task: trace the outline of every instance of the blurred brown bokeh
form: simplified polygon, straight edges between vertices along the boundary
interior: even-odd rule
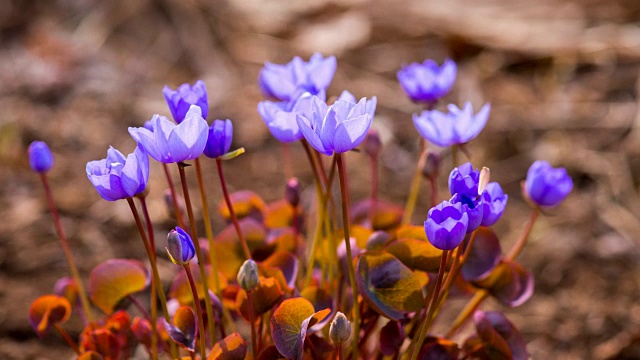
[[[126,204],[102,201],[85,177],[85,162],[104,157],[109,144],[127,153],[136,146],[126,131],[128,126],[139,126],[154,113],[168,114],[161,87],[203,79],[209,91],[210,117],[234,120],[234,147],[245,146],[247,153],[226,165],[232,189],[252,188],[269,201],[282,195],[284,188],[280,145],[270,135],[255,109],[262,97],[256,81],[263,62],[287,63],[295,54],[307,58],[315,51],[338,56],[338,68],[329,96],[347,89],[358,97],[378,96],[376,126],[384,141],[381,168],[381,197],[402,203],[405,199],[418,152],[418,137],[410,118],[420,108],[405,97],[394,76],[401,65],[430,58],[440,61],[449,56],[459,63],[458,83],[445,102],[492,103],[492,112],[486,130],[468,146],[474,166],[490,166],[493,180],[500,182],[511,198],[504,217],[496,227],[506,249],[516,239],[529,211],[518,190],[530,163],[539,158],[568,169],[576,184],[570,199],[538,221],[521,261],[536,274],[536,291],[532,299],[517,309],[502,309],[524,333],[533,359],[578,359],[639,358],[634,342],[640,334],[640,237],[640,203],[637,190],[640,180],[640,118],[638,96],[640,59],[640,3],[634,0],[451,1],[297,0],[111,0],[0,0],[0,313],[0,359],[64,359],[73,357],[55,334],[39,342],[25,319],[30,301],[51,291],[56,279],[66,274],[66,264],[53,230],[37,177],[29,169],[25,150],[33,139],[48,141],[57,161],[50,174],[56,199],[81,270],[86,275],[95,264],[113,256],[143,258],[144,254]],[[151,210],[160,237],[171,225],[161,197],[165,186],[160,166],[152,165]],[[348,154],[353,200],[367,195],[370,177],[364,153]],[[313,182],[300,147],[294,144],[291,151],[295,174],[306,188]],[[220,199],[212,163],[205,164],[211,199]],[[413,222],[419,225],[425,218],[429,200],[424,190]],[[451,162],[445,151],[441,181],[442,198]],[[213,223],[219,231],[221,220],[217,215]],[[165,263],[163,270],[167,275],[174,269]],[[490,300],[484,307],[501,308]]]

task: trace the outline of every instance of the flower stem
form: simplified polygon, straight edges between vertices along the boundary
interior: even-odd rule
[[[141,220],[136,208],[136,206],[132,198],[130,197],[126,199],[133,215],[139,232],[141,237],[150,262],[153,274],[152,281],[155,281],[157,285],[156,290],[160,300],[164,318],[169,324],[171,321],[167,308],[167,303],[166,298],[160,278],[157,269],[156,258],[153,251],[150,246],[148,239]],[[172,358],[178,358],[176,345],[172,342],[170,342]],[[155,323],[151,325],[155,327]]]
[[[185,228],[183,219],[181,211],[179,205],[177,196],[172,178],[167,163],[162,163],[163,167],[167,180],[167,181],[171,195],[174,208],[175,216],[177,224],[182,228]]]
[[[184,169],[187,165],[184,163],[178,163],[182,188],[190,224],[191,234],[195,247],[198,266],[202,282],[205,302],[205,311],[206,318],[209,322],[210,328],[213,324],[213,312],[209,295],[209,285],[207,276],[204,265],[204,258],[202,255],[195,219],[189,193],[188,185],[186,179],[186,173]],[[198,320],[204,324],[205,318],[199,316]],[[195,298],[194,301],[198,303],[199,307],[199,298]],[[194,290],[197,295],[197,291],[195,288]],[[217,273],[213,275],[217,277]],[[203,338],[205,336],[203,332]]]
[[[66,235],[62,226],[49,184],[47,175],[43,171],[40,175],[50,211],[51,212],[55,228],[68,264],[70,269],[71,274],[78,288],[78,292],[85,315],[88,322],[93,322],[93,315],[91,311],[91,307],[83,284],[81,279],[68,242]]]
[[[338,344],[337,347],[337,360],[344,360],[343,350],[343,346],[342,344]]]
[[[422,178],[422,169],[425,163],[427,155],[427,148],[425,140],[421,140],[421,146],[422,150],[412,179],[409,196],[408,196],[402,220],[402,224],[405,225],[410,224],[412,219],[413,214],[418,197],[419,192]]]
[[[73,350],[77,355],[81,355],[78,347],[74,340],[71,337],[59,324],[55,323],[54,322],[53,326],[63,338],[65,341]]]
[[[189,264],[188,263],[183,266],[189,281],[195,306],[196,311],[200,337],[200,350],[202,359],[206,359],[206,340],[204,328],[204,320],[197,290]]]
[[[344,238],[345,242],[349,279],[353,294],[354,328],[355,339],[353,340],[352,359],[358,359],[358,343],[360,323],[360,311],[358,303],[358,292],[355,275],[355,270],[353,264],[353,258],[350,244],[349,225],[349,217],[348,213],[349,209],[349,198],[346,179],[345,168],[341,153],[336,153],[338,171],[340,182],[342,207]]]
[[[452,168],[454,168],[458,166],[458,147],[457,145],[453,145],[451,148],[452,156]]]
[[[378,190],[379,179],[378,176],[378,160],[377,155],[370,155],[371,176],[370,203],[369,220],[371,225],[371,229],[374,230],[374,222],[377,208]]]
[[[252,355],[253,359],[257,359],[257,354],[258,352],[256,340],[255,317],[254,309],[253,305],[252,296],[252,291],[247,291],[247,298],[249,310],[250,323],[251,331],[251,337]]]
[[[218,270],[216,258],[213,251],[213,243],[214,241],[208,206],[207,196],[202,175],[201,166],[198,157],[195,161],[195,166],[199,189],[202,205],[205,230],[209,247],[209,260],[211,265],[212,273],[214,279],[215,293],[220,295],[220,287],[218,275]],[[215,320],[213,314],[213,308],[211,311],[207,311],[208,321],[210,332],[210,339],[212,344],[216,344]],[[208,299],[208,295],[204,298]]]
[[[433,314],[435,310],[436,302],[438,298],[444,275],[449,254],[449,251],[446,250],[442,253],[440,265],[436,281],[435,288],[432,294],[425,321],[420,331],[418,340],[413,349],[411,360],[416,360],[419,353],[425,338],[428,332],[433,321]]]
[[[222,161],[220,158],[216,158],[216,163],[221,186],[225,200],[231,219],[236,231],[239,239],[241,243],[244,254],[246,259],[251,259],[251,253],[247,243],[244,237],[239,223],[233,208],[223,172]]]
[[[479,290],[467,304],[465,307],[454,321],[453,325],[447,333],[447,338],[449,338],[455,334],[464,324],[482,302],[488,297],[489,293],[485,290]],[[540,212],[540,208],[534,208],[520,236],[508,254],[504,259],[513,260],[520,254],[527,242],[527,240],[538,217]],[[465,260],[468,255],[465,253]]]
[[[152,223],[151,223],[145,196],[138,196],[141,206],[144,218],[147,225],[147,230],[151,248],[155,250],[155,238]],[[157,320],[157,294],[156,289],[157,285],[155,281],[151,281],[150,297],[151,309],[151,318],[150,320],[151,324],[156,324]],[[154,325],[151,337],[151,355],[152,359],[157,359],[158,355],[158,335],[156,327]],[[153,254],[154,258],[157,258],[154,250]]]

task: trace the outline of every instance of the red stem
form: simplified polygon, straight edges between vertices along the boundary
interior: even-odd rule
[[[253,359],[257,359],[257,347],[256,340],[255,317],[254,310],[251,291],[246,291],[249,310],[250,323],[251,331],[251,339],[252,353]]]
[[[374,223],[377,205],[378,191],[378,185],[379,181],[378,176],[378,163],[377,156],[374,155],[370,156],[371,168],[371,192],[370,196],[371,200],[369,218],[372,230],[374,229]]]
[[[60,334],[64,339],[67,344],[72,348],[77,355],[81,355],[78,347],[74,340],[71,337],[59,324],[55,323],[53,325],[54,327]]]
[[[174,184],[167,164],[163,163],[163,167],[167,180],[172,199],[177,224],[182,228],[185,228],[183,219],[181,211],[179,206]]]
[[[189,264],[188,263],[183,266],[189,281],[196,310],[198,325],[199,329],[200,345],[201,359],[206,359],[206,341],[204,327],[204,319],[202,315],[202,311],[197,290]]]
[[[216,162],[220,181],[223,193],[228,210],[230,214],[231,219],[241,243],[243,250],[246,259],[251,259],[251,253],[244,237],[239,223],[233,208],[228,190],[226,184],[223,172],[222,164],[222,160],[220,158],[216,158]]]

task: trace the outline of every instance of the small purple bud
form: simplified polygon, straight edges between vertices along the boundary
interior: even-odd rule
[[[30,165],[33,171],[40,173],[46,172],[50,170],[54,163],[54,159],[52,154],[48,146],[45,142],[41,141],[34,141],[29,146],[28,150]]]
[[[195,248],[190,236],[183,229],[178,226],[175,229],[170,231],[167,238],[168,246],[166,249],[170,259],[175,265],[186,265],[195,255]]]
[[[300,202],[301,189],[299,182],[297,178],[293,177],[288,180],[286,185],[285,192],[285,198],[288,203],[294,208],[298,206]]]
[[[438,154],[432,152],[428,152],[424,163],[422,167],[422,174],[425,178],[430,179],[434,179],[438,176],[440,169],[441,159]]]
[[[450,192],[452,196],[458,193],[471,197],[474,197],[478,195],[478,185],[480,178],[480,171],[474,169],[470,162],[468,162],[455,168],[451,171],[448,182]]]
[[[430,243],[437,248],[443,250],[451,250],[459,246],[465,236],[467,229],[469,220],[468,215],[462,208],[462,203],[452,203],[445,201],[429,210],[427,219],[424,224],[425,232]]]
[[[342,312],[338,311],[336,315],[330,325],[329,334],[332,341],[336,344],[341,344],[345,342],[350,338],[351,334],[351,325],[347,318]]]
[[[239,271],[237,276],[237,280],[241,288],[247,291],[251,291],[257,287],[259,283],[258,268],[256,262],[251,259],[249,259],[244,262]]]
[[[379,133],[376,129],[370,129],[368,135],[365,139],[363,146],[365,151],[369,156],[374,157],[378,157],[382,149],[382,142]]]
[[[566,168],[553,168],[548,162],[539,160],[533,163],[528,171],[525,183],[525,192],[529,199],[539,206],[544,206],[551,207],[560,204],[569,194],[573,187],[573,182],[571,178],[567,173]]]
[[[208,131],[208,136],[206,145],[204,149],[204,154],[208,157],[213,158],[217,158],[229,152],[232,143],[233,127],[232,122],[228,119],[224,120],[215,120],[209,128]]]

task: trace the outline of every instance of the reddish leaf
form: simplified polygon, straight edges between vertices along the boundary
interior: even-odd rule
[[[330,309],[331,313],[335,312],[334,311],[334,307],[333,300],[331,296],[326,290],[315,285],[312,285],[305,288],[300,292],[300,296],[310,301],[312,304],[316,312],[320,311],[324,309]],[[331,316],[327,316],[323,321],[313,326],[313,330],[315,331],[323,327],[331,318]]]
[[[173,324],[169,324],[165,322],[165,326],[170,338],[180,346],[190,351],[195,351],[195,345],[198,332],[198,320],[193,310],[188,306],[180,306],[175,313],[173,319]]]
[[[284,293],[281,289],[277,281],[273,278],[260,278],[259,284],[252,292],[252,300],[255,317],[259,316],[268,311],[279,301]],[[249,307],[247,295],[246,291],[240,290],[237,295],[236,302],[236,307],[245,319],[250,320]]]
[[[29,309],[29,322],[31,326],[40,338],[43,338],[54,324],[63,323],[69,319],[71,312],[71,305],[65,297],[54,295],[45,295],[36,299],[31,305]]]
[[[250,190],[241,190],[230,194],[230,198],[234,212],[238,219],[250,216],[257,218],[259,220],[263,220],[263,214],[266,210],[266,204],[258,194]],[[230,215],[225,201],[223,197],[218,206],[218,211],[225,219],[230,220]]]
[[[88,290],[92,302],[99,308],[107,314],[111,314],[118,303],[127,296],[145,289],[149,284],[150,279],[149,274],[142,263],[136,260],[118,259],[110,259],[100,264],[93,269],[89,277]]]
[[[266,213],[264,223],[267,228],[278,228],[292,226],[293,221],[293,208],[285,199],[281,199],[268,204],[266,209]]]
[[[302,359],[304,351],[304,341],[306,337],[308,329],[325,318],[330,312],[329,308],[316,313],[311,303],[307,300],[303,298],[292,298],[282,302],[274,312],[271,321],[272,336],[274,340],[275,345],[279,352],[289,359]]]
[[[465,280],[470,281],[481,279],[485,277],[499,264],[501,257],[501,249],[499,240],[493,229],[486,227],[479,227],[476,231],[475,239],[468,258],[465,263],[462,269],[462,274]]]
[[[281,359],[283,358],[281,354],[278,351],[275,345],[271,345],[262,350],[258,356],[258,360],[268,360]]]
[[[502,314],[498,312],[490,312],[476,311],[474,314],[474,321],[479,338],[485,345],[483,352],[491,359],[502,359],[525,360],[529,358],[526,348],[526,344],[521,334],[509,320]]]
[[[487,290],[499,301],[503,304],[510,307],[515,307],[520,305],[527,301],[533,293],[533,275],[517,262],[505,260],[504,258],[500,263],[490,274],[487,278],[474,282],[474,285]]]
[[[120,358],[121,350],[121,345],[117,336],[112,332],[103,328],[98,328],[92,329],[89,325],[83,332],[80,337],[80,346],[83,351],[94,351],[98,353],[106,360],[115,360]]]
[[[399,225],[402,219],[404,209],[401,207],[395,204],[385,200],[378,199],[376,202],[375,212],[372,229],[377,230],[389,230]],[[371,207],[371,198],[366,198],[353,205],[351,211],[352,223],[359,224],[368,223],[370,217]]]
[[[426,339],[418,355],[418,360],[455,360],[459,358],[460,349],[457,344],[449,340],[441,338],[428,336]]]
[[[276,251],[270,256],[259,264],[260,267],[270,267],[277,268],[281,270],[286,282],[287,287],[291,289],[295,287],[295,282],[297,277],[298,271],[298,258],[290,252],[284,251]]]
[[[215,344],[207,358],[207,360],[244,360],[248,346],[246,341],[241,337],[239,333],[235,332]]]
[[[411,269],[429,272],[437,272],[439,268],[442,251],[436,248],[427,241],[408,238],[401,238],[388,243],[385,250],[396,257],[405,265]]]
[[[78,356],[77,360],[104,360],[104,358],[98,353],[94,351],[86,351],[88,352],[84,352]]]
[[[400,261],[389,253],[377,251],[369,251],[362,254],[357,262],[356,277],[360,293],[372,308],[381,314],[393,320],[400,320],[405,313],[417,311],[424,306],[422,292],[420,284],[414,273]]]
[[[400,322],[394,321],[390,321],[381,329],[379,339],[380,351],[383,355],[390,356],[398,352],[400,348],[404,341],[405,337],[404,329]]]
[[[60,279],[55,283],[54,288],[54,294],[67,298],[74,308],[76,304],[80,304],[79,299],[78,287],[73,278],[67,276]]]
[[[137,341],[143,344],[150,352],[152,334],[153,330],[151,325],[148,320],[139,317],[135,317],[132,322],[131,327],[132,332]]]

